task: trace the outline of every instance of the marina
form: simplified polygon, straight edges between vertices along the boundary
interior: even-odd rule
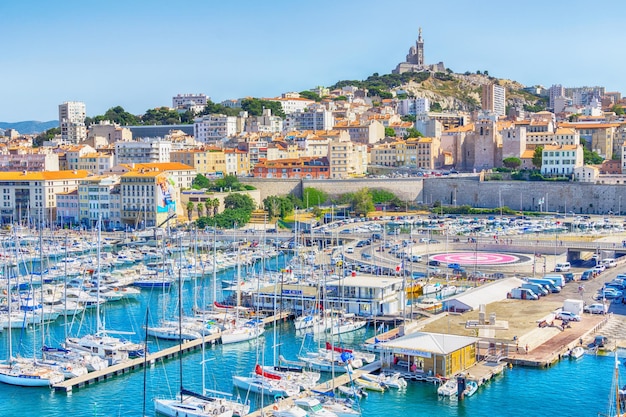
[[[220,332],[205,335],[178,346],[176,332],[172,340],[148,338],[148,355],[109,365],[106,369],[95,371],[54,384],[54,391],[72,398],[90,396],[97,392],[114,393],[122,381],[133,381],[134,388],[146,392],[146,398],[162,398],[165,387],[156,380],[169,381],[166,386],[176,386],[172,362],[182,353],[186,375],[192,375],[191,387],[199,393],[198,385],[204,386],[208,374],[214,389],[235,395],[251,405],[252,416],[274,413],[276,401],[269,397],[254,395],[232,387],[232,376],[245,374],[259,364],[276,364],[278,355],[291,359],[301,357],[303,351],[315,352],[314,344],[330,336],[342,350],[362,350],[364,342],[376,339],[392,342],[410,329],[433,331],[423,327],[441,320],[456,321],[458,316],[435,310],[408,313],[403,311],[379,317],[370,317],[358,325],[350,325],[349,333],[335,333],[335,327],[329,327],[319,341],[309,340],[306,332],[294,332],[290,318],[303,312],[292,309],[305,294],[296,291],[297,285],[276,282],[261,285],[266,292],[272,287],[281,289],[281,297],[267,293],[264,298],[241,294],[228,288],[243,276],[250,280],[260,272],[255,262],[234,262],[216,269],[215,277],[211,267],[203,266],[203,273],[195,275],[193,270],[200,268],[191,260],[185,268],[179,260],[191,258],[192,250],[172,251],[170,257],[174,271],[171,288],[145,288],[136,297],[105,302],[107,327],[124,330],[135,329],[134,343],[141,343],[142,317],[147,309],[154,312],[149,322],[160,322],[165,316],[175,321],[176,275],[181,279],[185,316],[212,305],[212,293],[219,294],[214,307],[220,309],[219,315],[228,315],[227,310],[237,311],[251,320],[257,313],[267,330],[253,340],[234,344],[220,344]],[[476,344],[477,362],[463,370],[465,401],[454,399],[459,406],[466,401],[474,401],[508,379],[508,374],[518,372],[519,367],[555,368],[561,366],[561,360],[584,338],[585,344],[609,322],[613,323],[614,314],[587,316],[583,322],[573,322],[567,330],[548,337],[530,332],[523,343],[532,339],[531,348],[522,354],[515,348],[515,342],[500,342],[495,345],[481,341]],[[376,396],[381,395],[402,402],[395,389],[376,388],[384,375],[396,375],[409,383],[402,391],[408,395],[417,388],[420,395],[435,395],[444,382],[456,380],[456,375],[442,375],[412,369],[411,362],[393,362],[388,350],[377,360],[346,372],[324,375],[317,385],[290,398],[279,400],[280,406],[285,407],[314,393],[330,392],[339,386],[361,385],[365,389],[373,390],[368,397],[360,400],[357,408],[365,415],[372,415],[366,411]],[[19,337],[12,337],[22,354],[27,356],[33,354],[31,342],[39,338],[40,328],[45,328],[46,338],[61,339],[65,327],[51,321],[45,325],[33,324],[18,331]],[[229,357],[228,367],[198,364],[197,356],[201,352],[222,363]],[[124,260],[107,272],[114,275],[117,269],[132,268],[152,261],[129,262],[127,252]],[[290,277],[296,266],[278,267],[275,276]],[[267,263],[280,262],[284,265],[295,253],[287,256],[267,258]],[[93,309],[86,309],[81,322],[88,323],[93,315]],[[472,288],[456,278],[454,285],[466,291]],[[137,415],[126,411],[126,405],[113,415]],[[576,362],[582,363],[590,357],[587,350]],[[245,294],[259,292],[251,285],[246,287]],[[142,388],[136,386],[141,379],[141,369],[146,380]],[[445,293],[434,286],[433,298]],[[14,388],[0,385],[0,391],[11,392]],[[93,412],[89,415],[112,415],[111,410],[100,413]],[[240,310],[235,308],[243,299],[247,305]],[[256,299],[260,304],[255,309],[248,304]],[[437,281],[445,288],[451,287],[450,282]],[[152,401],[147,400],[146,407],[152,410]],[[443,297],[454,297],[456,293],[452,292]],[[344,320],[354,320],[347,313]],[[241,259],[235,250],[234,259]],[[55,394],[56,402],[62,400]],[[340,319],[333,314],[333,320]]]

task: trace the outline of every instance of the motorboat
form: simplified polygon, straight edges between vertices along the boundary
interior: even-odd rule
[[[407,383],[400,373],[386,374],[382,373],[378,375],[366,374],[361,375],[361,378],[364,379],[381,384],[382,386],[390,388],[402,389],[407,387]]]
[[[456,397],[458,393],[458,386],[456,378],[452,378],[447,380],[444,384],[439,386],[437,390],[438,395],[448,397]]]
[[[581,346],[577,346],[573,348],[569,353],[570,358],[574,359],[578,359],[580,358],[584,355],[585,351],[583,347]]]
[[[306,413],[308,417],[337,417],[337,414],[323,407],[321,403],[317,398],[311,397],[302,397],[304,398],[299,398],[294,401],[295,405],[303,409]]]
[[[173,417],[181,416],[196,417],[207,417],[211,416],[222,417],[233,417],[233,409],[228,402],[222,400],[217,398],[207,397],[189,391],[183,390],[177,399],[155,399],[155,410],[158,414]]]
[[[466,387],[463,393],[464,396],[467,397],[471,396],[476,392],[478,388],[478,384],[476,381],[472,380],[466,380]]]
[[[356,378],[354,382],[359,386],[367,390],[380,392],[384,392],[385,391],[385,387],[381,384],[379,382],[367,380],[362,378]]]

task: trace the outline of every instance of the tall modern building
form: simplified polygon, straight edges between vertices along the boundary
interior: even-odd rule
[[[86,111],[85,103],[70,101],[59,105],[59,120],[61,131],[61,136],[63,140],[75,144],[79,143],[87,138],[87,130],[85,125]]]
[[[482,109],[486,111],[490,111],[494,113],[499,116],[505,115],[506,101],[505,88],[499,85],[493,83],[482,85]]]

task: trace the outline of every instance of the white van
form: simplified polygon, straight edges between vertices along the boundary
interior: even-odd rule
[[[411,262],[421,262],[422,258],[422,256],[421,255],[413,254],[410,258]]]
[[[607,268],[617,267],[616,266],[616,262],[614,258],[606,258],[602,260],[602,264]]]
[[[555,267],[555,272],[566,272],[570,270],[571,266],[569,262],[565,262],[561,263],[557,263]]]

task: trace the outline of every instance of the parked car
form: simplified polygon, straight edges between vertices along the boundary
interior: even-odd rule
[[[606,314],[608,310],[608,306],[604,304],[600,303],[593,303],[595,304],[588,305],[583,308],[584,313],[597,314]]]
[[[581,319],[579,315],[566,311],[560,311],[555,314],[555,318],[560,320],[569,321],[580,321]]]
[[[595,337],[593,342],[588,345],[589,348],[601,348],[605,346],[608,342],[608,338],[605,336],[599,335]]]
[[[622,292],[614,288],[610,287],[606,287],[598,293],[598,299],[602,299],[602,298],[610,300],[614,299],[619,298],[622,296]]]
[[[581,278],[582,281],[589,280],[593,278],[595,271],[592,269],[588,270],[587,270],[582,273]]]
[[[568,272],[563,274],[564,277],[566,282],[569,282],[574,281],[574,273]]]

